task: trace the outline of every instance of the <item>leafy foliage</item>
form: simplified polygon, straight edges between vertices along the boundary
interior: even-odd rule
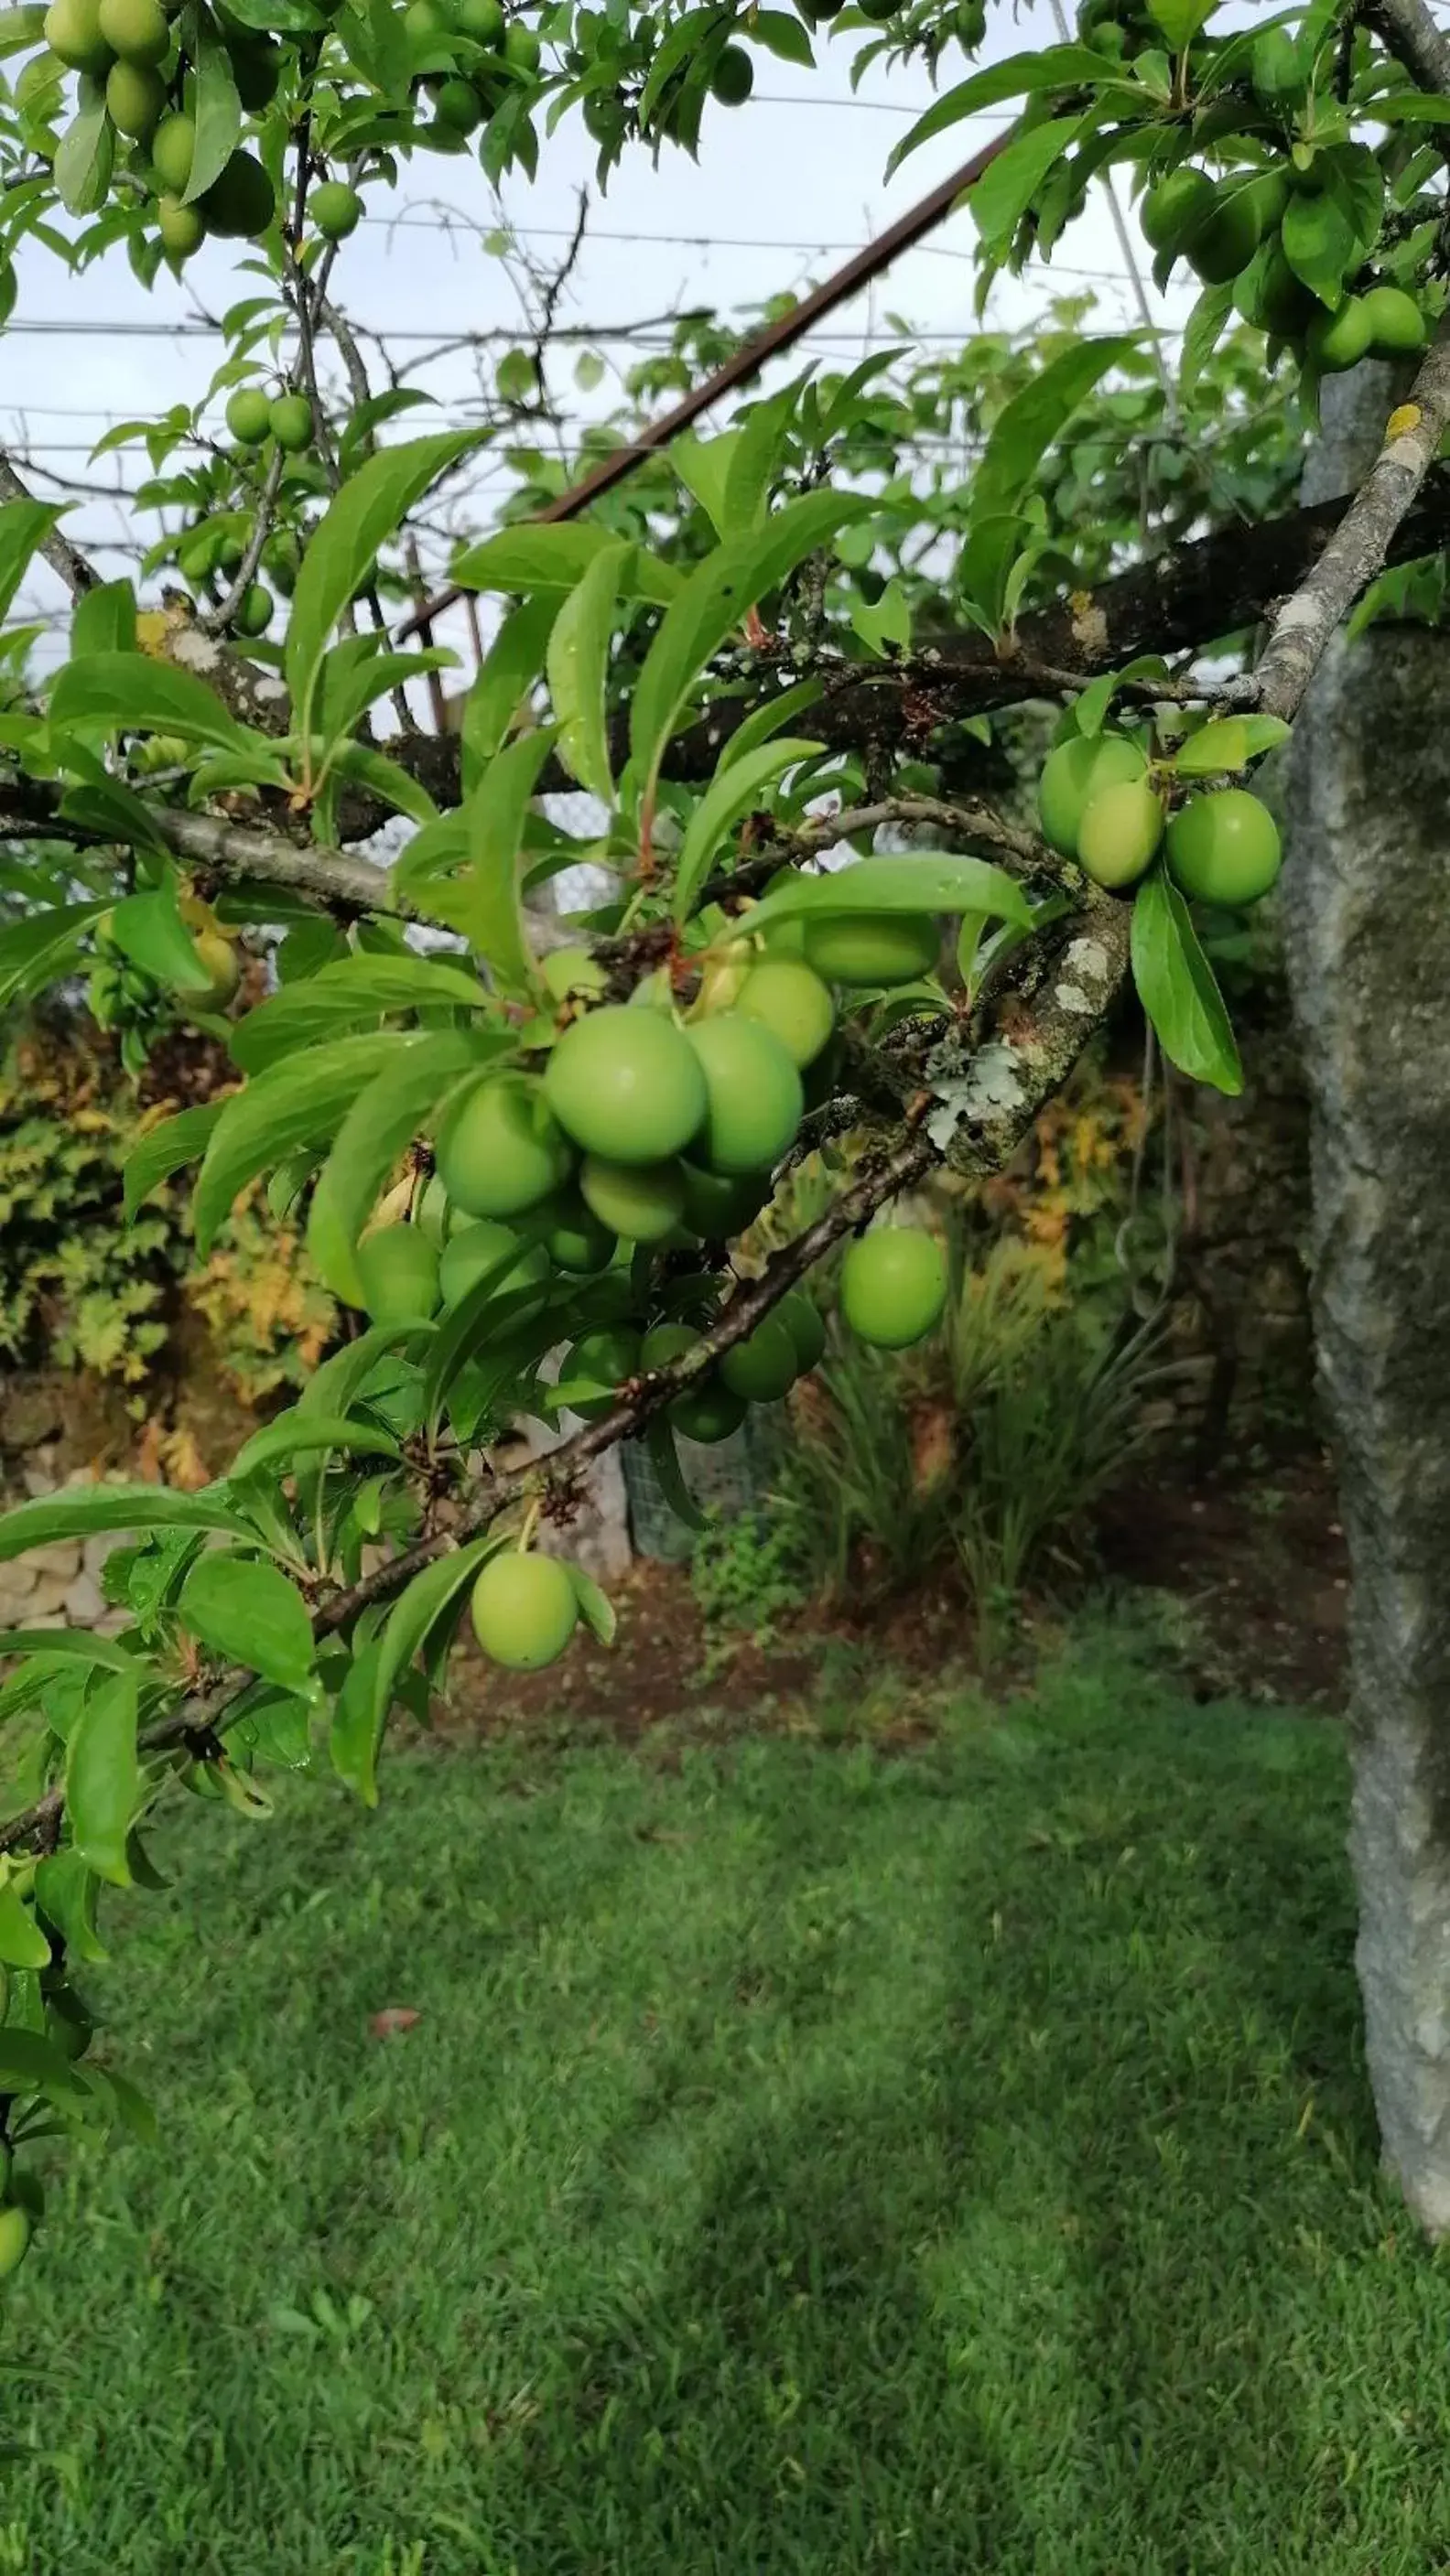
[[[1216,651],[1211,678],[1139,609],[1120,653],[1107,575],[1150,557],[1163,619],[1180,538],[1248,523],[1286,499],[1323,376],[1372,353],[1412,360],[1440,318],[1445,105],[1343,0],[1288,11],[1269,51],[1196,0],[1087,0],[1067,41],[964,68],[988,29],[976,0],[839,12],[413,0],[328,11],[308,0],[58,2],[7,16],[0,124],[0,328],[11,311],[13,246],[81,272],[117,253],[146,281],[211,235],[245,244],[246,292],[222,317],[223,359],[198,401],[107,433],[148,457],[138,582],[99,584],[20,477],[0,507],[0,610],[44,547],[75,592],[68,655],[42,682],[21,627],[0,664],[0,1011],[81,980],[133,1073],[186,1024],[227,1049],[238,1083],[139,1137],[126,1174],[130,1235],[63,1223],[65,1180],[106,1206],[117,1128],[13,1145],[33,1202],[4,1329],[19,1336],[56,1295],[123,1370],[144,1362],[187,1185],[204,1312],[235,1321],[245,1275],[248,1378],[297,1392],[209,1487],[94,1488],[0,1524],[0,1556],[70,1529],[129,1533],[106,1577],[126,1621],[115,1641],[16,1639],[0,1708],[29,1727],[34,1811],[0,1827],[0,2262],[24,2255],[39,2187],[11,2143],[140,2116],[123,2078],[90,2074],[68,1960],[89,1954],[103,1885],[151,1885],[150,1816],[172,1788],[262,1817],[271,1773],[329,1771],[372,1804],[394,1706],[423,1716],[466,1616],[496,1661],[531,1670],[613,1618],[598,1591],[531,1546],[543,1512],[567,1525],[597,1450],[643,1435],[668,1495],[693,1515],[675,1438],[717,1439],[816,1367],[817,1319],[785,1292],[945,1160],[977,1178],[1005,1166],[1132,981],[1168,1055],[1195,1078],[1235,1089],[1238,1045],[1192,910],[1242,911],[1273,886],[1279,835],[1252,782],[1303,691],[1252,668],[1262,586],[1197,599],[1187,642]],[[900,153],[1003,101],[1016,120],[971,194],[980,287],[1056,250],[1106,171],[1130,183],[1160,284],[1184,263],[1202,285],[1175,384],[1156,351],[1064,300],[1027,340],[985,332],[929,366],[898,354],[770,390],[710,438],[690,435],[585,525],[500,526],[459,551],[453,570],[494,627],[456,747],[420,744],[407,690],[447,661],[387,633],[421,517],[474,448],[541,404],[544,343],[503,353],[489,419],[461,430],[412,419],[411,388],[375,394],[341,303],[346,239],[414,152],[476,150],[486,175],[532,177],[558,119],[581,115],[605,181],[627,148],[696,150],[704,119],[742,106],[762,55],[810,68],[840,42],[864,68],[917,54],[944,87]],[[1049,1556],[1130,1440],[1142,1345],[1103,1335],[1003,1254],[962,1289],[923,1235],[850,1256],[890,1289],[850,1306],[858,1338],[799,1399],[821,1490],[899,1551],[957,1544],[984,1600]],[[970,1428],[926,1443],[887,1357],[944,1311],[935,1420],[973,1393]],[[1032,824],[991,804],[1028,706],[1060,710]],[[720,339],[708,317],[631,375],[625,402],[650,407]],[[569,465],[519,446],[507,519],[558,497]],[[580,864],[593,884],[557,949],[541,891]],[[386,870],[343,850],[399,816],[412,833]],[[503,1441],[565,1419],[553,1460],[504,1463]],[[343,357],[346,401],[315,400],[323,339]],[[1338,593],[1345,607],[1390,551],[1384,529]],[[318,1276],[355,1317],[333,1350]],[[222,396],[228,441],[203,434],[205,404]]]

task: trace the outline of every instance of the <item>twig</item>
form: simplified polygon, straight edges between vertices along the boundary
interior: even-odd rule
[[[250,535],[232,585],[214,607],[200,612],[196,622],[205,632],[216,635],[229,629],[258,571],[262,554],[272,527],[274,509],[286,460],[283,448],[276,441],[254,513]]]
[[[1391,540],[1411,510],[1450,421],[1450,326],[1445,326],[1420,367],[1408,399],[1392,413],[1387,440],[1343,520],[1305,581],[1276,612],[1268,645],[1253,674],[1260,706],[1268,713],[1291,718],[1328,643],[1357,597],[1385,564]]]
[[[66,585],[73,598],[80,598],[99,583],[100,577],[96,570],[72,543],[53,526],[40,541],[38,550]],[[5,451],[0,449],[0,500],[29,502],[36,499],[13,468]]]

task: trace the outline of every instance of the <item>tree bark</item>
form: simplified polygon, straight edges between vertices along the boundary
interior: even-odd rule
[[[1387,2165],[1430,2235],[1450,2234],[1450,1241],[1450,1196],[1442,1177],[1450,1119],[1450,737],[1442,716],[1448,639],[1425,628],[1385,624],[1331,644],[1299,716],[1290,759],[1284,909],[1291,984],[1305,1048],[1313,1120],[1314,1288],[1319,1367],[1339,1454],[1352,1577],[1351,1668],[1354,1783],[1350,1844],[1361,1906],[1357,1952],[1369,2065]],[[1316,501],[1358,479],[1380,444],[1394,389],[1387,370],[1367,367],[1335,385],[1305,494]]]

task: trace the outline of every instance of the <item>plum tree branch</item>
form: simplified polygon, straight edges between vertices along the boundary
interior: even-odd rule
[[[1450,94],[1450,36],[1438,26],[1424,0],[1365,0],[1358,14],[1379,34],[1389,50],[1405,65],[1418,85],[1432,94]]]
[[[1363,589],[1384,567],[1394,537],[1418,496],[1450,419],[1450,330],[1443,330],[1421,363],[1408,399],[1391,414],[1386,441],[1335,532],[1305,580],[1275,614],[1268,644],[1253,674],[1260,706],[1288,720],[1297,710],[1310,679],[1330,639]]]
[[[98,585],[100,577],[88,559],[54,526],[40,541],[39,552],[65,584],[73,598],[79,598]],[[32,502],[36,497],[18,474],[5,451],[0,448],[0,502]]]

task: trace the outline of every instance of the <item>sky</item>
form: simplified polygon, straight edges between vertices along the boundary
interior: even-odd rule
[[[458,332],[513,328],[520,306],[506,264],[483,249],[481,235],[502,216],[532,257],[547,266],[564,254],[584,188],[590,204],[583,246],[559,302],[559,323],[591,329],[608,368],[626,368],[653,336],[640,323],[706,301],[732,313],[820,280],[960,165],[1009,117],[1007,109],[959,123],[912,154],[889,183],[882,173],[891,146],[936,94],[921,65],[870,72],[853,100],[849,67],[861,40],[818,29],[814,75],[755,53],[757,92],[743,109],[708,115],[698,164],[670,149],[655,171],[645,150],[629,152],[601,197],[594,177],[595,153],[574,111],[545,145],[536,182],[511,173],[497,198],[471,158],[415,155],[395,196],[378,188],[334,275],[353,322],[385,336],[395,362],[415,367],[430,345]],[[16,456],[83,485],[125,486],[146,471],[137,451],[88,462],[92,445],[113,422],[196,400],[224,346],[196,329],[248,290],[244,244],[207,243],[177,281],[164,271],[148,294],[119,252],[76,279],[38,245],[22,250],[17,312],[0,341],[0,437]],[[966,339],[973,329],[973,221],[964,207],[850,306],[832,315],[786,364],[792,372],[812,353],[837,366],[896,336],[886,316],[906,317],[923,342]],[[1095,288],[1105,330],[1137,320],[1136,296],[1102,191],[1086,217],[1072,228],[1050,270],[995,286],[987,318],[999,326],[1023,322],[1056,291]],[[398,436],[475,417],[491,360],[466,351],[424,365],[414,379],[438,398],[438,412],[413,412]],[[982,60],[1058,37],[1051,0],[1028,0],[1019,13],[999,4]],[[84,497],[67,524],[111,573],[133,568],[106,544],[126,535],[125,508]],[[508,482],[501,465],[484,455],[472,479],[471,515],[482,530]],[[582,417],[608,406],[613,386],[574,388],[572,361],[555,370],[554,385]],[[61,621],[64,593],[41,566],[22,605]],[[1182,323],[1186,292],[1159,299],[1148,284],[1150,307],[1165,332]],[[972,68],[955,47],[944,59],[939,87],[951,86]],[[35,489],[58,498],[64,486],[37,472]],[[1232,7],[1221,24],[1254,13]]]

